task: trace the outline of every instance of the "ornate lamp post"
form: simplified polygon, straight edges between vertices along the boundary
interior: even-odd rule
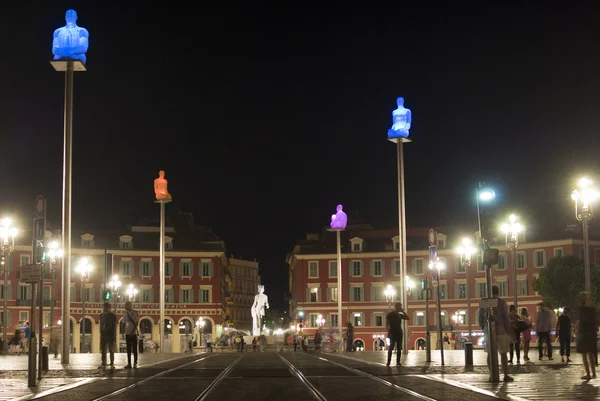
[[[585,284],[585,290],[589,295],[591,292],[590,263],[589,252],[589,221],[594,217],[590,208],[590,203],[599,197],[596,189],[592,187],[592,181],[584,177],[580,179],[578,185],[582,191],[574,190],[571,196],[575,204],[575,215],[577,220],[582,222],[583,233],[584,251]],[[582,202],[581,206],[578,204],[580,199]]]
[[[119,276],[115,274],[112,278],[108,285],[111,289],[113,301],[113,307],[115,314],[116,312],[116,301],[119,296],[119,288],[120,288],[122,284],[120,280],[119,281]]]
[[[393,288],[391,284],[388,284],[385,290],[384,289],[384,294],[386,298],[386,300],[388,304],[388,308],[390,309],[392,308],[392,304],[396,293],[395,289]]]
[[[90,275],[93,267],[88,262],[87,258],[82,258],[79,262],[77,268],[78,271],[81,275],[81,289],[82,311],[81,327],[82,333],[82,337],[83,341],[80,347],[81,353],[85,353],[87,349],[86,338],[86,314],[85,316],[86,308],[87,294],[86,283],[89,282]]]
[[[55,241],[52,241],[49,245],[48,255],[50,268],[51,280],[50,308],[50,327],[54,326],[53,325],[54,319],[55,289],[54,291],[55,285],[56,273],[58,266],[58,259],[63,257],[64,251],[59,248],[59,244]]]
[[[203,328],[205,324],[205,321],[201,318],[203,317],[199,317],[199,318],[196,322],[196,326],[198,327],[199,331],[199,343],[201,347],[203,343]]]
[[[436,276],[432,280],[433,283],[437,283],[436,288],[436,301],[438,317],[438,326],[437,324],[438,332],[438,343],[440,348],[441,356],[441,365],[444,366],[444,360],[442,328],[441,300],[440,297],[440,288],[439,284],[441,272],[446,266],[438,259],[438,260],[429,264],[429,266],[432,271],[432,274]]]
[[[469,341],[472,342],[472,330],[471,307],[471,299],[470,288],[471,286],[470,277],[471,255],[475,254],[477,250],[473,247],[471,238],[462,238],[462,246],[458,247],[458,252],[460,257],[460,261],[461,267],[465,270],[466,274],[466,293],[465,295],[467,299],[467,317],[468,321]]]
[[[319,314],[316,320],[316,322],[319,328],[321,328],[325,325],[326,321],[321,314]]]
[[[412,295],[412,289],[414,288],[415,284],[410,278],[411,277],[407,276],[405,278],[406,287],[407,297]],[[408,305],[404,305],[404,307],[408,308]]]
[[[505,243],[507,248],[511,250],[512,265],[513,275],[513,304],[517,307],[518,298],[517,289],[517,248],[519,244],[519,232],[521,232],[523,228],[517,221],[517,217],[512,213],[509,217],[509,223],[502,224],[502,230],[505,234]]]
[[[3,304],[3,317],[2,321],[3,335],[3,344],[5,349],[0,351],[8,350],[7,324],[8,318],[8,309],[7,305],[8,291],[7,293],[8,285],[8,260],[14,249],[14,240],[18,233],[18,229],[12,226],[10,218],[4,218],[0,224],[0,247],[1,263],[4,268]]]
[[[128,298],[130,302],[134,302],[135,300],[136,294],[137,296],[138,291],[134,286],[133,284],[129,284],[129,285],[126,292],[128,296]]]

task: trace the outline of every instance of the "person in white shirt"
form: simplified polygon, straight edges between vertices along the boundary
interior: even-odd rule
[[[133,352],[134,357],[134,361],[133,368],[137,367],[138,356],[137,345],[137,328],[139,320],[138,314],[133,308],[131,302],[125,302],[125,312],[123,318],[125,325],[125,334],[128,364],[125,367],[125,369],[132,369],[131,360],[131,353]]]

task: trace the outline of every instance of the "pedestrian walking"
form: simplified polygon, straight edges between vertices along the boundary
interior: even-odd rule
[[[401,366],[402,339],[403,335],[402,328],[402,320],[409,320],[408,316],[405,312],[401,303],[397,302],[395,305],[395,310],[389,313],[386,318],[386,323],[388,330],[388,337],[390,340],[390,346],[388,350],[388,357],[386,366],[390,366],[393,351],[396,346],[396,354],[397,366]]]
[[[322,337],[320,328],[318,329],[314,336],[315,350],[316,352],[320,352],[321,350]]]
[[[544,355],[543,350],[543,344],[546,343],[548,360],[553,360],[552,355],[552,346],[550,337],[552,325],[552,313],[542,302],[539,305],[540,308],[537,314],[536,323],[536,327],[538,340],[538,344],[539,360],[541,361]]]
[[[496,335],[496,340],[497,350],[501,358],[501,363],[505,382],[511,382],[515,380],[508,375],[508,360],[507,353],[509,350],[510,339],[508,334],[510,331],[510,323],[508,307],[505,301],[499,297],[499,287],[496,285],[492,285],[492,297],[498,300],[498,306],[493,308],[493,315],[490,316],[487,308],[480,308],[478,315],[478,322],[481,328],[484,330],[486,345],[485,351],[488,352],[487,364],[491,372],[491,360],[489,352],[489,346],[491,339],[487,323],[488,319],[494,323]]]
[[[105,368],[107,363],[106,355],[108,350],[110,358],[110,366],[111,370],[114,369],[114,357],[116,337],[117,317],[110,309],[110,304],[106,301],[103,306],[103,312],[100,316],[100,337],[101,359],[101,368]]]
[[[580,378],[583,380],[589,380],[596,377],[596,368],[594,358],[594,353],[596,349],[596,335],[598,327],[598,323],[596,315],[596,310],[592,305],[590,297],[586,292],[581,292],[578,297],[579,315],[579,321],[577,325],[576,348],[577,352],[582,354],[585,371],[585,375]]]
[[[571,342],[572,328],[571,321],[569,315],[569,308],[565,307],[560,315],[557,320],[556,331],[560,344],[560,348],[561,362],[565,362],[565,355],[566,357],[566,362],[573,362],[570,359],[570,352]]]
[[[521,333],[527,326],[527,324],[521,317],[517,312],[517,309],[515,305],[511,305],[509,312],[509,318],[511,325],[511,331],[509,334],[511,339],[510,348],[510,358],[509,363],[513,365],[513,351],[516,350],[517,364],[520,364],[520,341]]]
[[[354,351],[353,342],[353,337],[354,327],[351,322],[347,322],[346,342],[346,351],[348,352],[352,352]]]
[[[530,359],[528,355],[530,347],[531,335],[531,319],[528,312],[528,308],[521,308],[521,318],[526,322],[527,328],[522,332],[523,344],[524,345],[523,350],[523,356],[525,361],[529,361]]]
[[[253,352],[256,352],[257,344],[258,342],[256,337],[254,337],[252,341]]]
[[[125,304],[125,312],[123,318],[125,325],[125,333],[127,357],[128,362],[124,369],[132,369],[131,360],[131,355],[133,352],[134,360],[133,368],[137,368],[138,356],[137,344],[138,330],[137,330],[139,319],[137,311],[133,310],[132,303],[128,301]]]

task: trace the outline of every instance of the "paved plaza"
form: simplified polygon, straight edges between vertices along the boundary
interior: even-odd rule
[[[474,351],[474,367],[464,367],[464,353],[460,351],[445,351],[445,366],[440,366],[440,351],[432,351],[432,363],[425,364],[425,352],[413,351],[403,358],[403,367],[385,367],[386,352],[329,353],[279,352],[250,352],[244,353],[140,354],[138,370],[125,370],[126,358],[124,354],[116,354],[117,370],[113,373],[99,369],[100,354],[74,354],[70,356],[70,364],[65,367],[51,356],[49,362],[50,369],[36,388],[27,388],[27,358],[23,356],[0,356],[0,400],[23,400],[36,399],[52,401],[87,400],[145,400],[149,398],[176,400],[221,400],[239,399],[241,393],[244,400],[392,400],[514,400],[600,400],[600,381],[581,382],[583,368],[579,354],[573,356],[574,363],[562,364],[558,355],[551,361],[538,361],[535,352],[530,363],[510,366],[511,374],[516,380],[511,383],[489,383],[484,351]]]

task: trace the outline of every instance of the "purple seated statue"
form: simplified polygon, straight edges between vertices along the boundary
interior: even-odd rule
[[[343,207],[341,204],[337,206],[337,213],[332,215],[331,218],[330,228],[333,229],[345,229],[347,224],[347,216],[345,212],[343,212]]]

